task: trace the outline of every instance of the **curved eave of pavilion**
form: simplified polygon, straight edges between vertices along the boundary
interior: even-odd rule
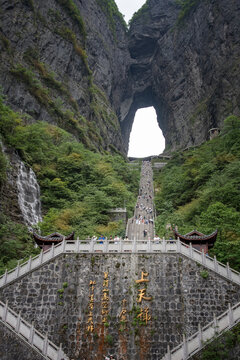
[[[208,235],[206,235],[194,230],[194,231],[191,232],[185,235],[183,235],[179,233],[176,231],[174,231],[175,236],[176,240],[177,238],[190,242],[210,242],[214,243],[216,240],[218,232],[218,230],[216,230],[212,233]],[[191,234],[195,233],[194,234],[198,233],[200,235],[189,235]]]
[[[64,237],[64,235],[57,233],[53,233],[47,236],[42,236],[34,232],[33,231],[32,235],[37,244],[41,244],[43,243],[47,244],[56,243],[62,242],[65,237],[65,240],[74,240],[74,232]]]

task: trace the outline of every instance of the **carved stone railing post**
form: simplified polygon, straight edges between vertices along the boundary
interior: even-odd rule
[[[132,244],[132,252],[135,253],[136,251],[136,239],[135,236]]]
[[[3,285],[4,283],[4,286],[7,282],[7,279],[8,271],[6,268],[4,275]]]
[[[193,259],[194,255],[193,257],[193,250],[192,243],[190,243],[189,250],[189,254],[192,259]]]
[[[151,253],[152,251],[152,244],[150,238],[148,239],[147,248],[147,252]]]
[[[16,271],[16,279],[19,275],[20,271],[20,261],[18,261]]]
[[[201,348],[203,343],[202,329],[200,323],[198,325],[198,334],[199,348]]]
[[[218,263],[216,257],[216,255],[214,255],[214,268],[217,273],[218,271]]]
[[[7,299],[5,306],[4,307],[3,314],[2,318],[3,322],[6,322],[7,315],[8,309],[8,301]]]
[[[42,264],[43,260],[43,248],[40,253],[40,264]]]
[[[229,262],[227,262],[227,276],[229,280],[232,280],[232,275],[231,270],[229,264]]]
[[[233,324],[234,323],[233,314],[232,308],[230,302],[228,305],[228,316],[229,326],[230,328]]]
[[[123,243],[122,239],[120,239],[118,245],[118,252],[122,253],[120,252],[122,252]]]
[[[62,360],[62,352],[63,354],[62,347],[62,343],[60,343],[60,344],[57,356],[57,360]]]
[[[52,242],[51,251],[51,258],[55,257],[54,256],[54,245]]]
[[[167,349],[167,355],[166,360],[171,360],[171,354],[170,347],[168,344]]]
[[[216,315],[214,312],[214,318],[213,322],[214,326],[214,332],[217,333],[218,333],[218,321],[216,317]]]
[[[167,251],[166,246],[166,241],[164,236],[162,242],[163,248],[163,252],[166,252]]]
[[[21,311],[18,315],[18,317],[16,323],[15,330],[17,334],[19,331],[21,319]]]
[[[43,347],[42,351],[43,355],[46,355],[47,354],[48,340],[48,333],[46,333],[43,343]]]
[[[180,253],[181,253],[181,243],[179,237],[177,239],[177,252]]]
[[[28,262],[28,271],[32,270],[31,269],[31,266],[32,258],[30,255]]]
[[[205,265],[206,265],[206,257],[204,251],[204,249],[202,249],[202,264]]]
[[[77,238],[77,253],[81,252],[80,251],[80,241],[78,236]]]
[[[107,253],[108,251],[108,247],[109,243],[108,239],[105,239],[104,242],[104,248],[103,252]]]
[[[34,329],[33,322],[30,329],[30,332],[28,341],[32,346],[34,334]]]
[[[93,253],[94,251],[94,241],[95,240],[91,239],[90,244],[90,253]]]
[[[65,252],[66,247],[66,243],[65,236],[62,242],[63,244],[63,252]]]
[[[183,334],[183,358],[184,360],[187,359],[188,355],[188,345],[187,343],[185,334]]]

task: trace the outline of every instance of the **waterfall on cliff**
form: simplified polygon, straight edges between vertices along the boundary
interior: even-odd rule
[[[18,201],[24,220],[25,224],[30,228],[35,225],[42,220],[41,213],[40,190],[35,174],[31,168],[27,168],[22,161],[19,160],[19,168],[17,181],[18,195]]]

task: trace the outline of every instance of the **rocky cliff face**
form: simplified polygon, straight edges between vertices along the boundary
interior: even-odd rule
[[[120,151],[124,152],[119,124],[115,112],[120,103],[122,89],[126,80],[126,72],[129,55],[127,50],[126,33],[120,17],[109,14],[107,8],[102,6],[106,3],[94,0],[84,1],[58,0],[43,1],[27,0],[0,0],[0,47],[1,59],[0,82],[4,92],[7,96],[7,101],[15,110],[31,115],[30,121],[42,120],[58,125],[73,133],[76,137],[90,148],[109,150],[110,145]]]
[[[14,109],[28,114],[33,118],[29,121],[42,120],[54,123],[70,131],[90,148],[97,148],[101,150],[118,149],[123,153],[127,152],[130,133],[136,110],[141,107],[154,106],[158,116],[158,121],[165,137],[167,150],[173,150],[198,144],[208,139],[209,128],[221,127],[225,117],[231,114],[239,114],[239,92],[240,36],[238,31],[240,6],[236,0],[213,0],[188,2],[194,5],[183,8],[173,0],[148,0],[144,7],[133,19],[128,37],[120,17],[109,8],[106,1],[92,0],[87,1],[53,0],[40,2],[33,0],[1,0],[0,29],[1,62],[0,81],[9,103]]]
[[[166,140],[166,148],[173,150],[199,144],[208,139],[208,131],[215,126],[221,128],[224,118],[232,114],[240,115],[239,105],[240,95],[239,85],[240,49],[239,45],[240,35],[238,30],[240,11],[240,3],[235,0],[215,0],[188,2],[195,4],[186,9],[182,8],[173,0],[148,0],[146,5],[138,14],[132,23],[130,31],[129,48],[132,59],[129,75],[129,91],[124,96],[121,107],[122,132],[127,145],[134,114],[139,107],[154,106],[158,116],[158,121]]]

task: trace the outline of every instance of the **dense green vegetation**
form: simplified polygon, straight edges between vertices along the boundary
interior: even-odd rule
[[[233,116],[229,116],[225,121],[221,136],[205,143],[201,147],[184,152],[179,152],[175,154],[159,175],[156,175],[155,184],[155,188],[157,193],[155,199],[156,208],[158,215],[156,225],[157,233],[162,236],[168,236],[172,235],[171,230],[166,230],[166,224],[178,225],[179,232],[183,234],[195,229],[208,234],[213,232],[217,227],[219,231],[218,238],[212,253],[217,255],[218,260],[225,262],[229,261],[230,265],[240,271],[240,156],[240,118]]]
[[[16,266],[19,260],[22,262],[27,261],[27,260],[31,254],[33,256],[39,254],[39,249],[35,249],[33,245],[33,241],[30,235],[26,226],[14,222],[10,219],[2,214],[0,214],[0,274],[4,273],[6,269],[10,269]]]
[[[126,202],[129,213],[133,209],[138,189],[139,169],[134,169],[130,167],[122,156],[118,155],[113,156],[107,153],[105,155],[87,150],[82,143],[77,142],[71,134],[55,126],[42,122],[27,124],[29,120],[11,110],[0,97],[0,132],[3,136],[4,143],[17,150],[23,160],[32,167],[36,174],[41,188],[43,210],[45,214],[44,221],[40,226],[44,234],[56,231],[66,234],[74,230],[77,236],[83,237],[102,234],[107,236],[117,234],[124,235],[124,223],[111,221],[109,210],[116,207],[123,207]],[[0,225],[0,231],[3,235],[0,239],[0,245],[5,242],[4,232],[11,234],[20,248],[23,246],[22,257],[29,253],[29,247],[22,244],[22,240],[25,235],[6,218]],[[3,265],[8,265],[9,258],[2,258]],[[4,182],[5,172],[1,169],[0,178]],[[0,269],[1,267],[1,255],[0,257]]]

